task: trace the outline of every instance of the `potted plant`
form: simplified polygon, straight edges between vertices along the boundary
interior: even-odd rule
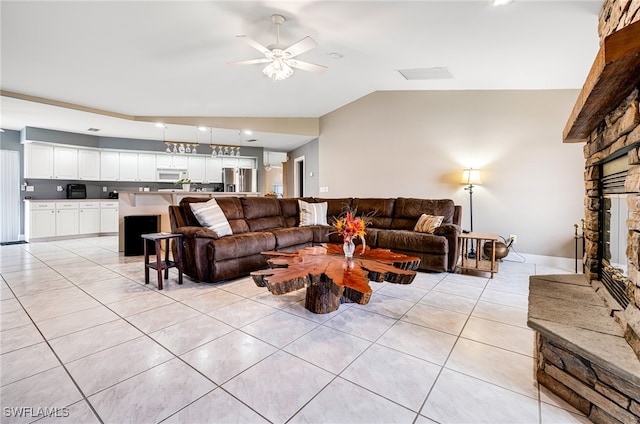
[[[190,187],[191,181],[189,178],[181,178],[181,179],[175,182],[174,185],[179,186],[181,185],[184,192],[185,191],[190,191]]]

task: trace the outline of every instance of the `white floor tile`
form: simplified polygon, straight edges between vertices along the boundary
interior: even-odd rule
[[[272,422],[285,422],[327,385],[334,377],[334,375],[285,352],[278,351],[233,379],[223,385],[224,389]]]

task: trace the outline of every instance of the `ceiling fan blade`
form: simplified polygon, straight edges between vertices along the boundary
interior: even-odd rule
[[[266,55],[266,54],[270,53],[270,50],[256,41],[249,37],[245,35],[239,35],[235,37],[243,41],[250,46],[261,52]]]
[[[271,61],[267,58],[263,58],[261,59],[243,60],[241,61],[227,62],[228,65],[249,65],[254,64],[267,63]]]
[[[294,57],[311,49],[317,46],[317,43],[311,38],[308,36],[301,40],[284,50],[285,53],[289,53],[290,57]]]
[[[295,68],[316,73],[323,73],[327,68],[327,67],[303,61],[297,60],[290,60],[286,63],[292,67]]]

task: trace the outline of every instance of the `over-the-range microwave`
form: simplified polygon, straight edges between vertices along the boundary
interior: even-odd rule
[[[157,169],[157,181],[162,182],[175,182],[183,178],[186,178],[187,173],[186,169],[166,168],[164,169]]]

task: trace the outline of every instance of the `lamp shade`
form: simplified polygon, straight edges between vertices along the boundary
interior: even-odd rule
[[[480,171],[476,169],[468,168],[470,169],[464,169],[460,182],[461,184],[468,185],[481,185],[482,183],[480,176]]]

